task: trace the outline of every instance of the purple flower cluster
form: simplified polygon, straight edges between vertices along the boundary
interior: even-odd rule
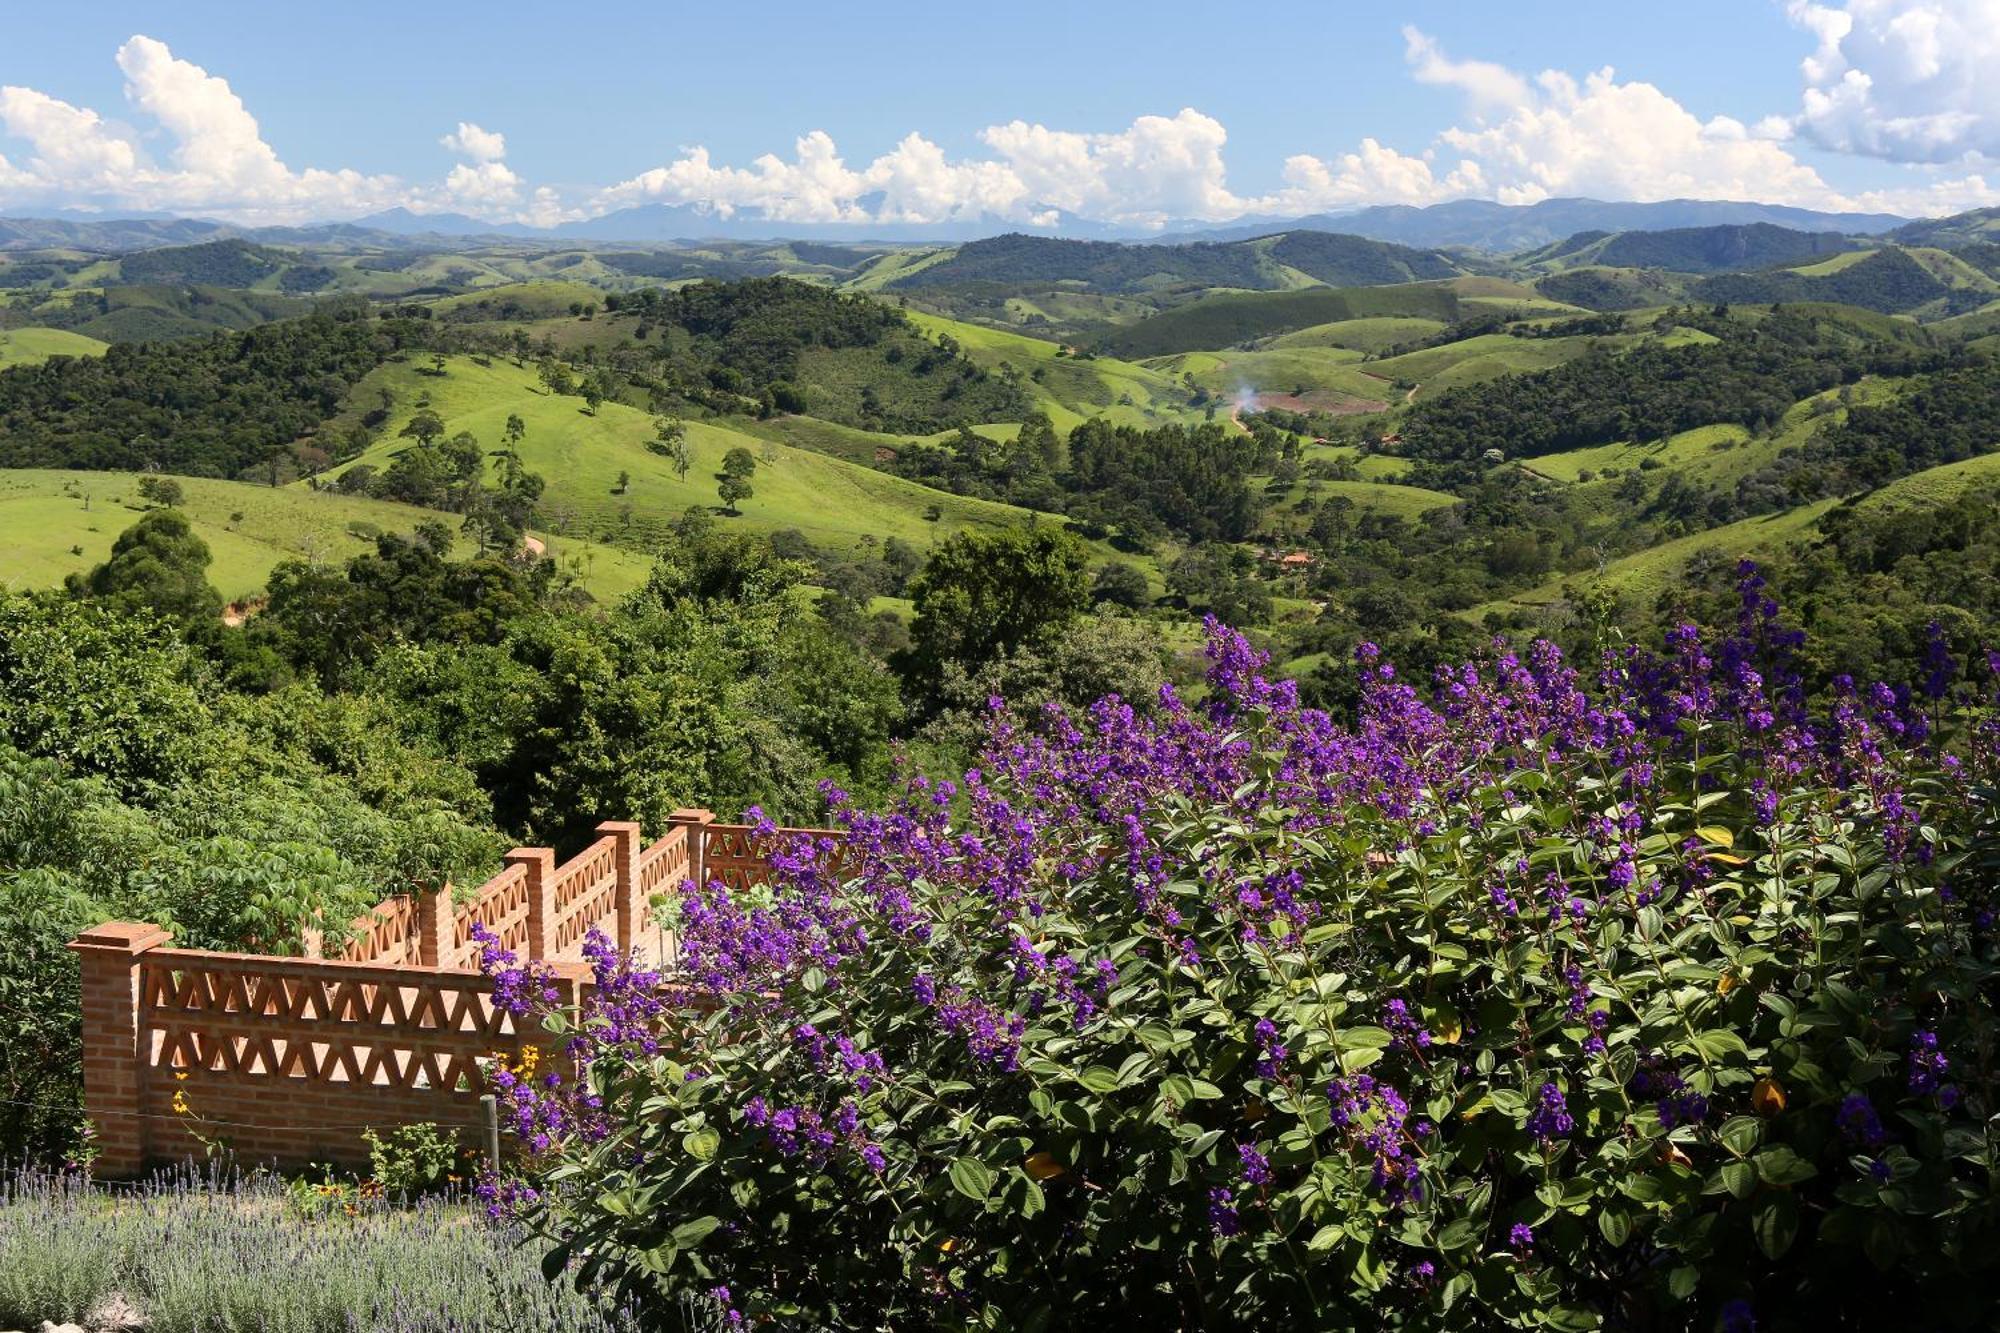
[[[1258,1048],[1257,1069],[1259,1076],[1268,1079],[1277,1079],[1290,1052],[1281,1042],[1277,1026],[1269,1018],[1260,1018],[1253,1027],[1253,1035]]]
[[[1427,1121],[1407,1126],[1411,1107],[1399,1090],[1367,1073],[1333,1080],[1327,1087],[1331,1125],[1370,1165],[1370,1184],[1398,1207],[1421,1199],[1422,1189],[1418,1142],[1433,1132]]]
[[[1913,1033],[1907,1058],[1908,1072],[1907,1082],[1910,1093],[1921,1096],[1935,1094],[1943,1098],[1949,1087],[1941,1082],[1950,1067],[1950,1060],[1940,1051],[1936,1032],[1925,1029]]]
[[[1545,1146],[1557,1139],[1566,1137],[1574,1130],[1574,1120],[1567,1108],[1564,1094],[1554,1082],[1545,1082],[1540,1087],[1530,1108],[1526,1123],[1527,1130],[1537,1143]]]
[[[1682,1126],[1699,1124],[1706,1120],[1710,1107],[1706,1097],[1689,1087],[1680,1073],[1666,1066],[1662,1060],[1654,1059],[1642,1064],[1634,1073],[1631,1083],[1632,1093],[1639,1098],[1653,1098],[1661,1127],[1670,1130]]]
[[[1413,1052],[1424,1051],[1432,1045],[1433,1037],[1409,1011],[1406,1002],[1398,998],[1392,998],[1385,1003],[1382,1025],[1395,1039],[1398,1044]]]
[[[1888,1140],[1878,1113],[1866,1094],[1854,1092],[1844,1098],[1836,1114],[1836,1125],[1844,1140],[1851,1145],[1872,1150],[1884,1144]]]

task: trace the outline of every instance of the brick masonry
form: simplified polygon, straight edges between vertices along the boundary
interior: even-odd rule
[[[512,1060],[541,1039],[495,1007],[471,943],[472,925],[482,923],[519,955],[549,964],[570,1005],[584,993],[590,975],[581,948],[593,927],[646,959],[669,960],[674,944],[650,907],[654,897],[692,879],[742,888],[769,878],[765,847],[748,826],[719,824],[707,810],[676,811],[664,836],[647,845],[637,823],[606,822],[594,842],[560,865],[549,849],[521,848],[507,854],[504,869],[461,904],[448,888],[389,900],[352,924],[338,953],[323,957],[319,934],[305,932],[305,957],[286,958],[171,948],[169,932],[145,923],[104,922],[71,942],[81,965],[85,1103],[97,1131],[99,1174],[116,1178],[206,1152],[205,1140],[224,1146],[244,1164],[366,1166],[362,1130],[429,1121],[466,1130],[469,1143],[484,1126],[485,1068],[494,1056]]]

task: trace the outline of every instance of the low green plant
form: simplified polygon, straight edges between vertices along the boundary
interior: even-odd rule
[[[380,1132],[370,1127],[361,1134],[370,1151],[372,1182],[394,1199],[443,1190],[476,1173],[467,1166],[471,1153],[456,1131],[444,1130],[432,1121],[394,1127]]]

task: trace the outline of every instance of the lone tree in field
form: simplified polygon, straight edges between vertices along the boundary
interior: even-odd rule
[[[403,438],[414,438],[422,445],[428,446],[445,432],[445,423],[433,410],[425,409],[417,412],[398,434]]]
[[[655,437],[647,446],[650,451],[669,458],[679,479],[685,481],[691,462],[686,440],[686,424],[680,418],[668,415],[655,415],[653,422]]]
[[[753,488],[746,477],[724,474],[718,486],[718,492],[727,513],[734,515],[738,513],[737,505],[738,501],[752,497],[754,493]]]
[[[163,477],[147,476],[138,481],[138,490],[141,497],[161,506],[169,508],[177,507],[183,500],[183,489],[177,481]]]
[[[747,448],[740,446],[731,449],[725,454],[722,464],[722,475],[729,478],[746,479],[754,475],[757,467],[756,459]]]
[[[506,420],[503,432],[503,439],[505,447],[510,450],[517,449],[525,436],[526,428],[524,420],[517,414],[511,412]]]
[[[102,601],[124,611],[149,611],[190,625],[214,620],[221,614],[222,598],[206,579],[212,553],[184,515],[173,509],[150,510],[115,540],[109,559],[85,575],[71,575],[67,586],[72,595]]]

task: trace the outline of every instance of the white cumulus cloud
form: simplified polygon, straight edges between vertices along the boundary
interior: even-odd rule
[[[1121,132],[1093,133],[1063,130],[1021,120],[988,127],[978,135],[993,156],[956,160],[919,133],[910,133],[889,152],[858,168],[846,163],[832,137],[821,129],[800,136],[789,159],[766,153],[744,168],[717,164],[705,147],[687,148],[671,163],[642,172],[601,192],[600,207],[656,202],[695,206],[725,217],[750,207],[778,220],[817,223],[934,223],[985,216],[1045,226],[1061,211],[1140,225],[1157,225],[1173,218],[1229,218],[1242,212],[1243,202],[1228,190],[1222,150],[1227,136],[1221,123],[1190,108],[1171,116],[1140,116]]]
[[[135,34],[115,54],[129,104],[159,130],[160,151],[154,153],[98,113],[25,86],[0,87],[0,131],[30,146],[18,163],[0,156],[0,206],[43,205],[161,210],[223,217],[250,223],[285,223],[353,216],[400,204],[423,212],[455,207],[491,218],[570,216],[559,203],[537,193],[523,206],[526,184],[504,163],[505,137],[464,121],[443,142],[469,160],[458,164],[435,186],[414,186],[393,176],[349,169],[291,168],[264,138],[256,118],[224,78],[174,54],[163,41]]]
[[[1427,203],[1452,197],[1482,196],[1517,205],[1565,195],[1640,200],[1704,196],[1840,209],[1846,202],[1812,168],[1796,159],[1782,143],[1782,127],[1762,122],[1754,129],[1728,117],[1701,118],[1652,83],[1620,80],[1609,67],[1578,78],[1552,69],[1530,78],[1492,63],[1450,58],[1436,40],[1414,28],[1405,28],[1406,60],[1418,81],[1460,88],[1474,113],[1470,124],[1446,128],[1420,157],[1367,140],[1354,152],[1329,159],[1300,154],[1286,162],[1285,188],[1259,204],[1276,209],[1337,208],[1372,202]]]
[[[1950,163],[1972,156],[2000,158],[2000,0],[1849,0],[1839,5],[1793,0],[1787,9],[1793,21],[1816,37],[1818,47],[1800,64],[1804,85],[1801,110],[1792,122],[1798,133],[1825,148],[1906,163]]]
[[[496,162],[504,159],[506,152],[505,136],[501,133],[488,131],[473,123],[460,121],[455,131],[440,138],[441,145],[478,163]]]

